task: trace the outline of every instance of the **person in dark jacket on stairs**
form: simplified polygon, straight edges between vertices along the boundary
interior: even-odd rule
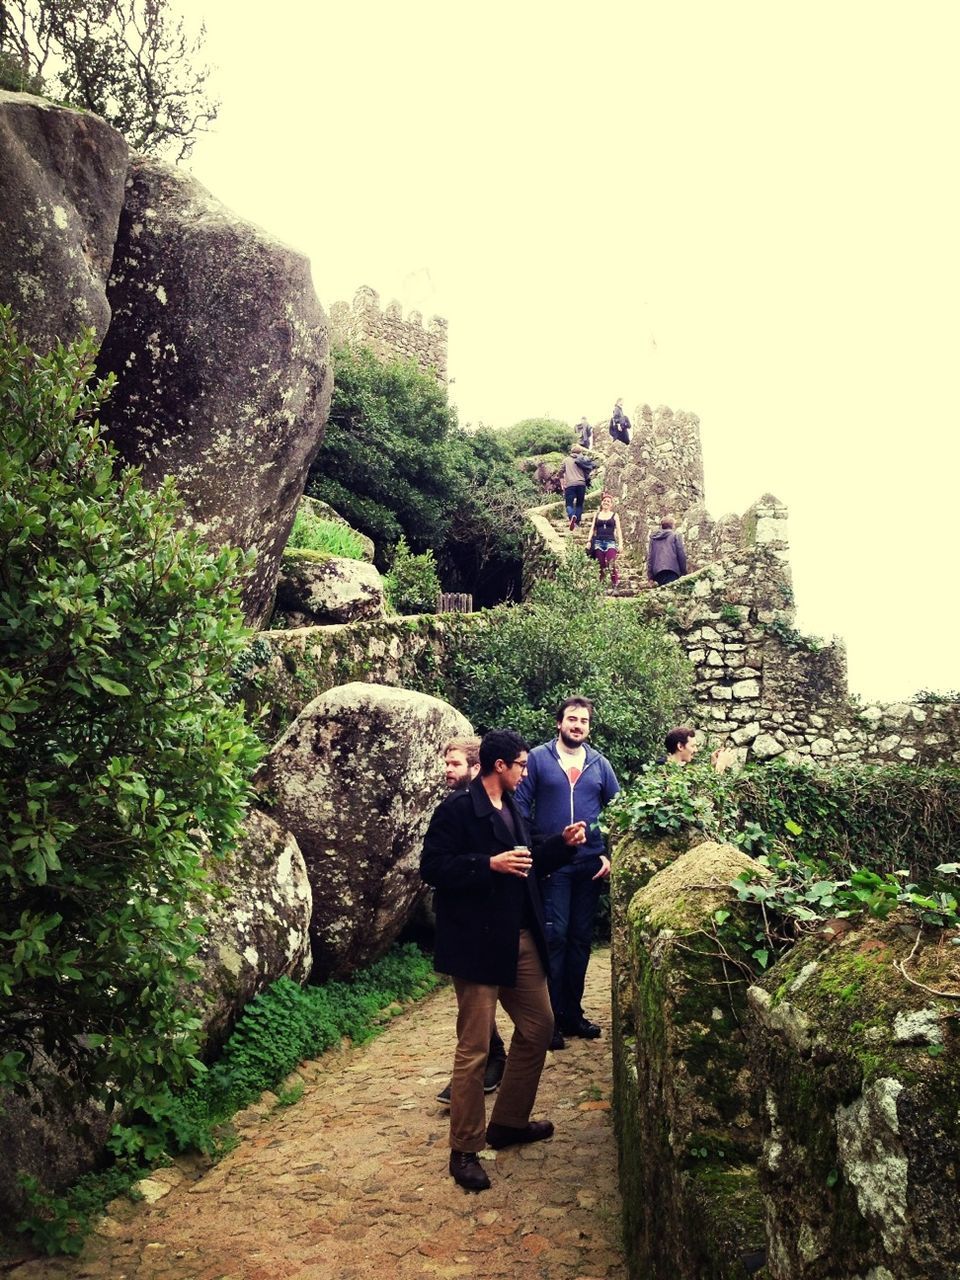
[[[685,550],[681,535],[675,531],[675,522],[673,516],[665,516],[661,521],[661,528],[650,537],[647,560],[648,574],[652,585],[663,586],[686,574],[687,570],[687,562]]]
[[[562,480],[566,511],[571,531],[581,523],[586,490],[589,476],[595,465],[592,459],[588,459],[580,445],[574,444],[562,465]]]

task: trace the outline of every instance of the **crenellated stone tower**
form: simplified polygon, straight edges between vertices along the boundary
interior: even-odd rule
[[[411,310],[404,321],[399,301],[392,301],[381,311],[378,292],[367,286],[362,286],[355,292],[352,305],[339,300],[330,307],[330,325],[334,341],[346,341],[368,345],[382,358],[397,357],[413,360],[423,372],[433,374],[443,386],[447,381],[447,348],[448,334],[447,321],[439,316],[430,317],[425,328],[420,311]]]

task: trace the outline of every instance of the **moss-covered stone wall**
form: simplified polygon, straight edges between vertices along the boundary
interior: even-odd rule
[[[743,1026],[746,1015],[745,985],[734,985],[706,926],[715,910],[733,897],[727,884],[747,863],[743,853],[708,841],[662,865],[672,852],[668,843],[646,848],[638,841],[615,858],[613,926],[616,980],[614,994],[615,1120],[619,1145],[625,1244],[633,1277],[712,1280],[746,1277],[763,1249],[762,1211],[755,1169],[760,1144],[757,1111],[752,1099]],[[636,893],[629,890],[659,863],[661,867]]]
[[[445,697],[447,657],[456,650],[457,638],[469,630],[488,625],[485,613],[467,614],[421,615],[375,619],[358,623],[259,632],[242,660],[235,666],[235,692],[252,713],[265,740],[273,742],[312,699],[334,686],[356,681],[406,687]]]

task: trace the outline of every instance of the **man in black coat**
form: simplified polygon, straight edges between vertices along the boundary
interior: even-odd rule
[[[480,744],[480,775],[464,790],[454,793],[435,809],[424,842],[420,867],[422,879],[436,888],[435,969],[453,976],[458,1005],[457,1037],[450,1107],[450,1173],[461,1186],[478,1192],[491,1185],[477,1155],[487,1145],[497,1148],[549,1138],[554,1130],[550,1121],[529,1121],[553,1027],[553,1017],[547,987],[548,950],[535,869],[543,875],[568,861],[575,846],[585,841],[585,825],[579,821],[532,845],[525,822],[512,797],[524,775],[529,748],[513,730],[493,730]],[[515,1025],[499,1094],[486,1130],[483,1077],[498,999]]]

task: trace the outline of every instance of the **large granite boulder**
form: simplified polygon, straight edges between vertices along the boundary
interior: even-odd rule
[[[295,838],[262,812],[253,809],[248,816],[242,838],[233,854],[212,863],[213,876],[222,894],[214,899],[205,915],[206,932],[198,955],[202,968],[193,992],[200,998],[205,1056],[212,1056],[221,1048],[243,1008],[255,995],[283,975],[301,983],[309,977],[311,969],[309,927],[312,911],[312,898],[304,861]]]
[[[957,1024],[960,960],[950,934],[938,929],[918,930],[915,921],[893,916],[832,937],[814,936],[802,942],[749,992],[755,1018],[748,1025],[752,1068],[763,1099],[764,1144],[760,1170],[770,1248],[768,1266],[772,1280],[917,1280],[960,1275],[960,1036]]]
[[[0,91],[0,301],[13,307],[23,336],[45,352],[59,340],[70,342],[89,326],[102,337],[111,316],[105,291],[124,194],[128,147],[121,135],[97,116],[55,105],[30,95]]]
[[[351,683],[331,689],[308,704],[269,754],[258,775],[258,784],[274,818],[295,835],[304,855],[313,891],[314,909],[311,931],[316,978],[340,977],[377,958],[390,946],[412,914],[424,890],[418,871],[422,841],[431,813],[445,791],[440,751],[447,738],[471,734],[471,724],[453,707],[435,698],[403,689],[363,683]]]
[[[283,553],[277,587],[275,608],[277,612],[285,616],[290,626],[346,623],[382,616],[384,611],[384,583],[379,571],[369,563],[302,549],[288,549]]]
[[[230,544],[257,551],[257,561],[244,586],[246,619],[256,625],[269,617],[280,558],[326,420],[332,388],[326,318],[313,289],[308,260],[230,212],[188,175],[152,159],[133,157],[107,294],[114,314],[100,353],[99,372],[116,372],[119,381],[101,415],[124,459],[142,466],[149,485],[172,473],[186,504],[188,521],[214,545]]]
[[[723,909],[735,920],[741,910],[730,881],[756,864],[733,847],[706,841],[678,855],[665,844],[651,847],[649,862],[666,862],[632,897],[624,913],[623,893],[615,890],[613,927],[618,943],[614,997],[614,1059],[616,1116],[626,1246],[632,1274],[691,1280],[743,1280],[763,1258],[762,1204],[755,1175],[760,1136],[742,1024],[746,1013],[745,982],[736,965],[726,961],[713,933],[714,912]],[[627,879],[645,875],[644,860],[636,849]]]

